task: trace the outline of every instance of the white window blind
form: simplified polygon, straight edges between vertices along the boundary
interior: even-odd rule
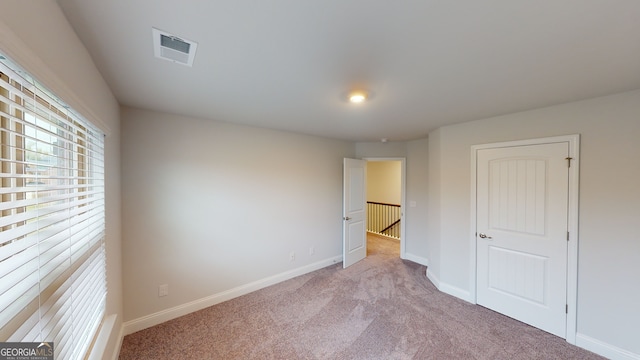
[[[78,359],[84,357],[104,315],[106,291],[104,241],[105,223],[104,196],[104,134],[74,112],[4,56],[0,56],[0,182],[0,341],[32,342],[54,341],[55,359]]]

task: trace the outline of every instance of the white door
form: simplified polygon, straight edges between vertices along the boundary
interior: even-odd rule
[[[343,267],[345,268],[365,258],[366,256],[366,160],[351,159],[345,158],[344,161],[343,184]]]
[[[477,303],[481,305],[561,337],[566,338],[567,271],[568,201],[569,170],[568,166],[569,144],[565,142],[547,144],[518,146],[477,150],[477,157]]]

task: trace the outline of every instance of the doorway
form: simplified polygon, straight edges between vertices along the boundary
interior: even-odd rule
[[[396,161],[400,163],[400,208],[398,221],[394,225],[395,220],[387,225],[399,226],[399,250],[400,258],[405,259],[405,230],[406,226],[404,218],[405,196],[406,162],[405,158],[374,158],[356,159],[344,158],[343,163],[343,247],[343,268],[348,267],[365,258],[367,251],[367,232],[366,228],[367,200],[367,165],[372,162],[389,161]]]
[[[405,219],[404,215],[405,211],[404,205],[405,201],[405,158],[365,158],[367,165],[366,193],[367,197],[367,237],[382,237],[393,241],[397,241],[400,257],[404,258]]]

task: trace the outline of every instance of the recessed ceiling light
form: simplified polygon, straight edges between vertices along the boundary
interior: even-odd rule
[[[356,91],[358,92],[353,92],[349,94],[349,101],[353,103],[360,103],[364,102],[367,98],[367,94],[366,93],[361,91]]]

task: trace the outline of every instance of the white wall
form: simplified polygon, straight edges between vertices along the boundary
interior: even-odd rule
[[[401,184],[402,176],[401,169],[402,161],[369,161],[367,164],[367,201],[401,205],[402,182]]]
[[[439,289],[442,289],[439,282],[439,278],[441,271],[441,200],[441,157],[442,159],[440,137],[441,129],[437,129],[430,133],[428,139],[428,153],[427,198],[428,202],[427,207],[427,238],[428,270],[429,277]]]
[[[637,284],[640,273],[640,237],[637,222],[640,217],[640,115],[640,90],[620,94],[508,115],[440,128],[429,135],[429,193],[431,197],[429,209],[429,239],[430,271],[447,289],[458,289],[460,294],[469,291],[470,275],[470,224],[470,146],[477,144],[569,134],[581,133],[578,308],[577,319],[578,344],[597,351],[613,351],[610,355],[617,356],[627,351],[639,356],[638,327],[640,323],[640,288]]]
[[[381,158],[388,157],[407,157],[407,151],[406,142],[390,142],[386,143],[378,142],[362,142],[360,143],[356,143],[356,155],[358,158],[371,157],[377,157]]]
[[[428,161],[429,141],[425,139],[405,142],[390,142],[386,143],[376,142],[355,143],[356,158],[406,158],[406,199],[407,203],[405,207],[405,233],[403,239],[405,247],[405,257],[409,260],[427,265],[427,212],[428,204],[427,199]],[[412,201],[416,203],[416,207],[408,206]]]
[[[407,159],[406,168],[406,198],[405,219],[407,223],[406,230],[406,238],[405,249],[406,253],[414,256],[414,260],[422,264],[427,265],[428,254],[427,241],[428,228],[427,223],[428,195],[428,159],[429,143],[428,139],[413,140],[406,143]]]
[[[107,132],[105,146],[106,152],[106,243],[108,292],[107,299],[107,315],[117,315],[114,330],[110,335],[104,358],[112,358],[119,350],[119,332],[122,322],[122,289],[120,260],[121,256],[120,219],[120,156],[119,133],[119,107],[116,100],[95,66],[87,52],[62,13],[55,1],[49,0],[38,1],[2,0],[2,9],[0,13],[0,50],[13,59],[72,107]]]
[[[325,266],[342,255],[342,177],[343,157],[354,157],[354,145],[347,142],[216,122],[123,107],[122,120],[123,254],[125,319],[133,330],[180,314],[185,304],[209,305],[226,292],[241,292],[241,288],[274,276],[319,263]],[[159,284],[169,284],[170,296],[158,297]],[[291,262],[288,255],[295,250],[295,261]],[[310,247],[314,247],[315,254],[309,255]]]

